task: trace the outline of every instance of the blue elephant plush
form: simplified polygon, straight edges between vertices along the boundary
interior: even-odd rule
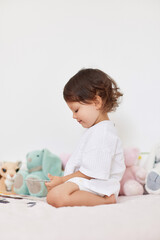
[[[23,170],[19,171],[15,179],[14,186],[14,192],[18,194],[25,195],[29,195],[39,197],[45,197],[47,194],[47,189],[44,182],[49,180],[48,176],[48,172],[49,173],[54,176],[63,176],[62,165],[62,163],[59,157],[55,155],[48,150],[44,149],[40,151],[33,151],[27,154],[26,158],[27,162],[27,170]]]

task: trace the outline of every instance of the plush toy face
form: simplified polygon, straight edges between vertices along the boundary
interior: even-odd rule
[[[138,158],[138,157],[140,153],[139,149],[135,148],[131,148],[130,150],[129,148],[124,150],[125,164],[127,167],[130,167],[137,164]]]
[[[40,167],[42,167],[42,161],[43,155],[43,151],[35,151],[28,153],[26,157],[27,161],[27,167],[29,170],[37,168],[37,170],[40,170]]]
[[[0,188],[2,192],[7,190],[8,191],[12,191],[12,187],[18,171],[19,171],[20,168],[22,163],[17,161],[18,162],[6,162],[0,163],[0,179],[4,179],[4,184],[3,181],[1,181]]]
[[[21,166],[21,162],[3,162],[2,164],[1,162],[0,172],[0,176],[1,176],[6,179],[10,179],[11,180],[15,178],[16,174],[19,170]]]

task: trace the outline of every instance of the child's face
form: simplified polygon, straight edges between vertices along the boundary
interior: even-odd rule
[[[88,104],[77,102],[67,102],[67,104],[73,113],[73,118],[77,120],[84,128],[88,128],[92,126],[101,121],[102,121],[102,116],[100,111],[97,106],[94,102],[90,104]]]

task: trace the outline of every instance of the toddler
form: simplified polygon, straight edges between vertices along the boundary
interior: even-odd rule
[[[54,176],[48,175],[51,181],[45,184],[48,190],[47,201],[50,205],[57,207],[70,206],[92,206],[104,204],[111,204],[116,203],[120,188],[120,181],[123,175],[125,168],[122,145],[113,123],[109,120],[108,113],[114,111],[119,105],[119,98],[123,95],[119,90],[115,81],[102,71],[97,69],[82,69],[68,81],[64,88],[63,95],[68,106],[73,113],[73,118],[86,129],[86,130],[74,152],[73,153],[67,163],[63,177]]]

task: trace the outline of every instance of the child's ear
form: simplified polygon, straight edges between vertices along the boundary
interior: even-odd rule
[[[97,110],[101,109],[102,105],[102,98],[100,96],[96,95],[94,102]]]

